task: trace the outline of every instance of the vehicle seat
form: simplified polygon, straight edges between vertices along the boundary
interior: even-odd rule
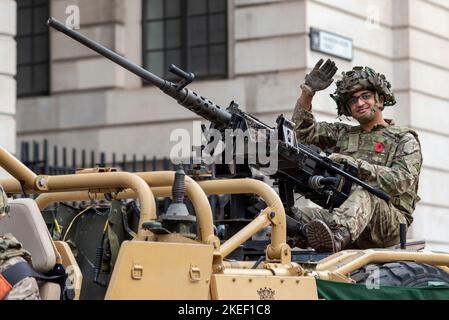
[[[33,199],[18,199],[9,201],[10,207],[10,214],[0,220],[0,235],[10,233],[20,241],[25,249],[29,251],[32,257],[33,266],[35,270],[41,273],[45,273],[51,270],[56,265],[56,256],[54,244],[42,215],[36,203]],[[43,282],[39,286],[40,295],[43,300],[59,300],[61,291],[59,284],[48,282]]]

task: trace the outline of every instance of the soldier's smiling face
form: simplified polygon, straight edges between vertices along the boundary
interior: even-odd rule
[[[354,93],[351,98],[347,102],[350,108],[352,116],[360,123],[363,124],[367,123],[371,121],[375,118],[377,113],[381,113],[384,99],[383,95],[376,100],[376,95],[374,92],[367,90],[361,90]]]

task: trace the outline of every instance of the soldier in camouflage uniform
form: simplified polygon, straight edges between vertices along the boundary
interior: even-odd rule
[[[409,227],[413,220],[412,214],[419,199],[417,193],[419,176],[422,163],[422,155],[417,133],[409,128],[396,126],[392,120],[384,119],[382,113],[384,106],[390,106],[396,103],[390,84],[383,75],[368,67],[355,67],[350,71],[342,73],[342,79],[336,82],[336,92],[331,96],[336,103],[339,116],[353,117],[360,124],[356,126],[339,123],[317,122],[312,113],[312,99],[316,91],[324,90],[330,85],[337,70],[334,62],[320,60],[311,72],[305,78],[305,83],[301,85],[302,92],[294,111],[293,119],[298,140],[302,143],[315,145],[332,154],[328,157],[337,162],[350,161],[358,167],[360,179],[375,187],[387,192],[392,198],[388,203],[358,186],[354,186],[349,198],[339,207],[330,212],[321,208],[299,208],[297,219],[306,225],[307,238],[309,245],[318,250],[336,252],[348,245],[358,248],[388,247],[399,243],[399,225],[404,222]]]
[[[24,261],[31,263],[31,258],[30,253],[23,249],[21,244],[10,233],[5,235],[0,235],[0,300],[40,300],[38,284],[35,278],[31,277],[27,277],[16,283],[13,288],[1,275],[5,270],[17,263]],[[9,210],[8,201],[7,197],[2,187],[0,185],[0,219],[4,216],[8,214]]]

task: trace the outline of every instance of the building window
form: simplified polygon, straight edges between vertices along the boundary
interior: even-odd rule
[[[46,23],[49,16],[49,0],[17,0],[18,11],[17,20],[17,34],[16,38],[17,44],[17,95],[20,97],[41,95],[45,95],[49,93],[49,32]]]
[[[190,72],[194,72],[197,78],[204,79],[227,77],[227,0],[143,0],[143,64],[146,69],[166,79],[173,79],[173,75],[168,72],[168,66],[172,63]]]

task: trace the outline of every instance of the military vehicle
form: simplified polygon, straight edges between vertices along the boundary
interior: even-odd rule
[[[67,27],[51,17],[48,24],[152,83],[183,105],[211,122],[212,127],[220,131],[227,128],[249,130],[256,128],[266,130],[263,139],[268,140],[276,133],[280,162],[277,170],[269,175],[278,187],[278,194],[271,185],[252,177],[252,169],[263,169],[262,163],[216,164],[213,175],[199,171],[187,176],[183,170],[129,173],[105,167],[83,169],[68,175],[37,175],[6,151],[0,147],[0,165],[15,178],[3,179],[0,183],[9,195],[40,194],[36,199],[13,199],[9,218],[0,220],[0,233],[12,232],[32,254],[34,269],[44,273],[58,265],[64,266],[67,276],[64,283],[54,286],[44,298],[164,299],[277,299],[362,298],[368,289],[377,288],[370,297],[392,297],[400,288],[402,297],[449,297],[449,254],[425,251],[423,241],[407,241],[404,227],[400,244],[391,248],[360,250],[345,250],[334,254],[293,247],[295,237],[301,236],[302,229],[289,217],[294,209],[294,194],[299,193],[321,206],[331,209],[347,199],[352,184],[357,184],[388,202],[389,196],[357,179],[355,169],[348,164],[333,163],[320,150],[299,144],[295,141],[290,122],[280,116],[277,128],[271,128],[252,116],[239,110],[234,102],[225,110],[185,87],[195,76],[172,65],[171,71],[182,79],[176,84],[162,79]],[[86,201],[91,204],[80,208],[72,207],[70,213],[55,215],[50,233],[41,213],[52,203]],[[209,195],[229,195],[231,199],[228,214],[224,220],[213,219]],[[74,244],[66,238],[77,218],[86,214],[94,209],[98,227],[94,238],[89,223],[83,223]],[[89,246],[88,263],[81,268],[74,252],[88,250],[83,238],[100,245],[94,251]],[[167,212],[157,214],[155,198],[171,196],[172,200]],[[193,210],[187,210],[184,198],[188,199]],[[65,235],[54,241],[55,231]],[[423,291],[403,291],[409,288],[422,288]],[[93,294],[83,296],[83,290]],[[248,153],[242,158],[248,161]]]

